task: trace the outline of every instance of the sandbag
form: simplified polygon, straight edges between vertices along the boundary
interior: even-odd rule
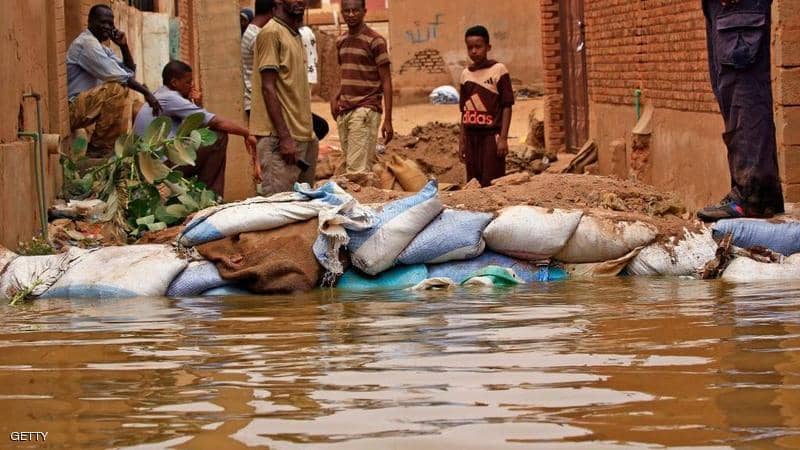
[[[424,188],[428,182],[428,178],[415,161],[403,158],[398,155],[393,155],[392,159],[387,165],[388,169],[392,172],[403,189],[408,192],[418,192]]]
[[[573,235],[583,215],[582,211],[549,210],[544,208],[529,206],[514,206],[501,211],[500,215],[488,226],[484,233],[484,237],[489,248],[499,253],[527,260],[539,260],[548,259],[563,249],[567,242]]]
[[[65,274],[72,263],[88,251],[77,248],[69,248],[67,252],[54,255],[32,256],[19,256],[3,248],[5,252],[0,256],[2,263],[0,267],[0,298],[10,298],[19,292],[28,292],[29,297],[41,296]]]
[[[496,266],[488,266],[471,275],[461,284],[464,286],[495,287],[506,287],[513,286],[523,283],[513,269]]]
[[[19,255],[0,245],[0,277],[4,271],[8,264],[19,256]]]
[[[236,284],[254,293],[263,294],[274,294],[313,290],[318,286],[322,275],[322,268],[312,250],[313,245],[317,238],[318,219],[288,225],[272,230],[246,233],[201,245],[197,247],[198,252],[206,259],[214,263],[223,279]]]
[[[429,291],[448,290],[456,288],[456,283],[452,279],[446,278],[429,278],[425,280],[412,287],[406,290],[413,291]]]
[[[414,286],[428,278],[428,270],[425,265],[414,265],[412,266],[398,266],[375,277],[367,276],[351,269],[344,274],[337,284],[338,289],[354,291],[387,290],[399,290]]]
[[[360,231],[348,230],[350,241],[348,247],[350,251],[353,265],[365,273],[371,275],[376,275],[392,267],[400,254],[431,221],[442,212],[443,207],[437,195],[437,185],[435,181],[431,181],[418,194],[386,204],[381,211],[376,212],[376,222],[371,228]]]
[[[623,257],[634,249],[650,244],[656,237],[658,231],[654,226],[639,221],[635,222],[616,221],[609,219],[584,215],[581,220],[575,232],[562,250],[555,255],[556,260],[567,263],[595,263],[613,260]]]
[[[629,275],[640,276],[697,276],[707,263],[715,258],[718,246],[712,237],[712,233],[710,227],[695,233],[686,230],[681,237],[674,237],[667,243],[656,242],[646,247],[631,261],[626,270]]]
[[[331,204],[321,199],[307,202],[307,197],[299,193],[282,193],[266,198],[258,197],[235,203],[226,204],[201,211],[187,224],[179,239],[179,243],[185,246],[195,246],[247,232],[260,231],[265,231],[281,227],[292,223],[301,222],[318,217],[321,211],[331,208]]]
[[[231,284],[222,278],[217,268],[212,262],[206,261],[196,261],[190,263],[187,268],[172,281],[167,291],[167,296],[172,297],[183,297],[196,296],[213,289]]]
[[[787,257],[783,263],[765,263],[756,261],[746,257],[737,257],[732,261],[722,275],[722,279],[726,281],[743,283],[747,282],[766,281],[795,281],[800,280],[800,254],[796,254]]]
[[[458,104],[460,99],[460,93],[455,87],[448,85],[444,85],[436,88],[429,94],[429,99],[432,104],[444,105],[445,104]]]
[[[484,230],[493,218],[493,214],[454,210],[445,210],[423,229],[398,257],[398,263],[409,265],[416,264],[433,264],[474,258],[481,255],[485,248],[485,242],[482,235]]]
[[[170,245],[151,244],[101,248],[85,252],[71,264],[67,272],[41,297],[80,298],[110,298],[153,297],[164,296],[172,280],[187,267],[188,261],[178,256]]]
[[[733,234],[732,244],[737,247],[748,249],[758,247],[762,247],[787,256],[800,253],[800,222],[791,222],[777,223],[759,219],[730,219],[720,221],[712,227],[714,239],[720,241],[726,234]]]
[[[378,178],[378,184],[381,189],[387,190],[391,190],[396,182],[396,176],[382,164],[376,163],[373,167],[373,171]]]
[[[626,255],[619,258],[598,263],[591,263],[569,264],[565,265],[565,270],[571,279],[586,279],[611,278],[619,276],[626,268],[629,264],[641,251],[645,247],[640,247],[633,250]]]
[[[503,255],[490,251],[486,251],[480,256],[471,260],[450,262],[428,266],[429,276],[433,278],[449,278],[460,284],[476,272],[488,266],[496,266],[513,269],[519,278],[525,283],[543,282],[564,280],[568,277],[565,272],[557,269],[538,265]]]
[[[215,297],[238,296],[251,296],[255,294],[245,289],[236,286],[230,285],[215,288],[202,293],[200,296],[205,297]]]

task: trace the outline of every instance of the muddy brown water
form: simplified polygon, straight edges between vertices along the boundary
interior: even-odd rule
[[[393,449],[458,448],[593,449],[686,447],[721,448],[800,448],[800,284],[735,285],[681,280],[623,279],[605,283],[566,282],[505,291],[463,291],[419,295],[403,293],[354,295],[328,292],[272,298],[139,299],[92,301],[42,300],[15,307],[0,306],[0,448],[242,449],[247,448]],[[11,442],[12,431],[48,432],[46,442]]]

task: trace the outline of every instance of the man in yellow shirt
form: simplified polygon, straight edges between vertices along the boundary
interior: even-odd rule
[[[305,52],[299,30],[302,23],[306,5],[305,0],[278,0],[274,18],[262,28],[256,40],[254,58],[254,71],[252,80],[253,92],[250,122],[250,133],[260,139],[257,146],[263,175],[260,194],[267,195],[291,190],[296,181],[314,184],[315,172],[319,144],[313,132],[310,88],[306,71]]]

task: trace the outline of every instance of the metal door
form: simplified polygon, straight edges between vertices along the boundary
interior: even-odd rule
[[[584,0],[560,0],[560,17],[562,68],[565,120],[566,148],[568,152],[576,153],[589,139],[588,86],[586,68],[586,46],[585,37]]]

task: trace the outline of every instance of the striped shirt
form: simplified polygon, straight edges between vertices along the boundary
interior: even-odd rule
[[[339,99],[340,108],[339,113],[345,113],[361,107],[369,108],[382,113],[381,107],[383,92],[381,80],[378,69],[381,66],[390,64],[386,40],[379,34],[365,24],[358,33],[354,35],[347,33],[339,37],[337,41],[338,59],[341,72],[341,89]]]

